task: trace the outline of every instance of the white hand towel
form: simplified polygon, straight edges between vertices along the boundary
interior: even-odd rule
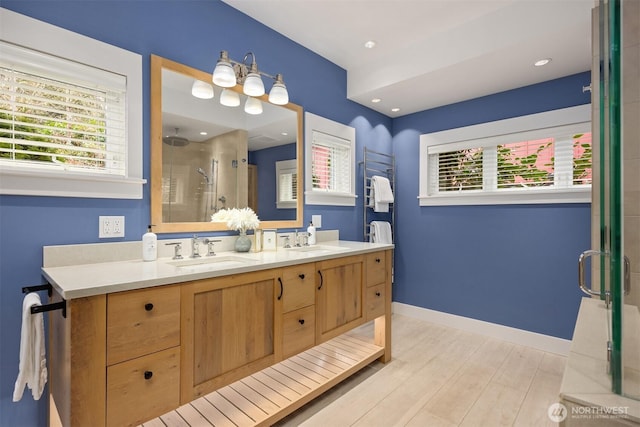
[[[377,243],[386,243],[390,244],[393,243],[391,227],[390,223],[385,221],[371,221],[370,226],[370,242]]]
[[[34,400],[39,400],[43,392],[48,376],[46,365],[45,343],[43,314],[39,313],[31,314],[30,308],[35,305],[41,305],[41,301],[38,293],[28,293],[23,300],[19,369],[18,377],[15,384],[13,396],[14,403],[21,400],[25,386],[31,389]]]
[[[389,179],[385,177],[376,175],[372,177],[371,182],[370,200],[373,200],[375,212],[389,212],[389,203],[394,202],[394,196],[391,188]]]

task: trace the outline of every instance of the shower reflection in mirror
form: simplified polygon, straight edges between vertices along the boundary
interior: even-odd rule
[[[175,135],[163,137],[163,177],[162,181],[163,207],[163,218],[168,222],[209,222],[213,214],[219,210],[229,207],[240,207],[247,206],[247,185],[238,185],[239,169],[246,168],[246,158],[241,158],[246,152],[246,131],[234,130],[200,142],[192,141],[180,136],[179,129],[175,129]]]

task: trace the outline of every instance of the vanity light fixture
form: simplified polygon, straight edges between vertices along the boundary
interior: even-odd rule
[[[192,86],[192,95],[197,98],[204,99],[210,99],[214,97],[214,90],[212,85],[203,81],[199,80],[195,80]]]
[[[269,95],[269,102],[278,105],[286,105],[289,101],[288,93],[281,74],[271,75],[259,70],[257,66],[255,55],[253,52],[248,52],[244,57],[242,62],[235,61],[229,58],[227,51],[221,51],[220,57],[213,72],[212,77],[213,83],[224,88],[229,88],[233,87],[237,84],[242,84],[244,93],[251,97],[258,97],[265,94],[265,88],[261,77],[264,76],[273,79],[274,83]],[[221,104],[228,105],[223,102],[221,96]],[[256,105],[253,101],[251,105]]]

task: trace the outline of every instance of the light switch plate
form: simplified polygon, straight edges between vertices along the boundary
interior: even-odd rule
[[[275,251],[277,248],[277,237],[275,229],[264,229],[262,238],[263,242],[263,251]]]
[[[321,228],[322,224],[322,215],[312,215],[312,221],[313,225],[317,228]]]

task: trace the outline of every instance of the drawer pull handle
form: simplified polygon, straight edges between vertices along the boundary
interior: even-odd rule
[[[145,380],[148,380],[152,378],[153,374],[153,372],[151,371],[146,371],[145,370],[144,375]]]
[[[302,280],[304,280],[305,276],[304,274],[299,274],[299,278]]]
[[[376,292],[375,294],[378,298],[379,296],[380,298],[381,294],[380,292]]]
[[[376,263],[380,263],[381,261],[381,259],[380,258],[376,258],[375,261]]]
[[[151,311],[154,307],[155,306],[151,303],[146,303],[144,307],[146,311]]]
[[[321,271],[319,270],[318,269],[318,273],[320,277],[320,284],[318,288],[316,289],[320,290],[323,286],[323,276]]]
[[[305,321],[304,319],[300,319],[298,320],[301,325],[304,325]]]
[[[283,283],[281,278],[279,276],[278,279],[280,286],[280,293],[278,297],[276,298],[280,301],[283,295]]]

